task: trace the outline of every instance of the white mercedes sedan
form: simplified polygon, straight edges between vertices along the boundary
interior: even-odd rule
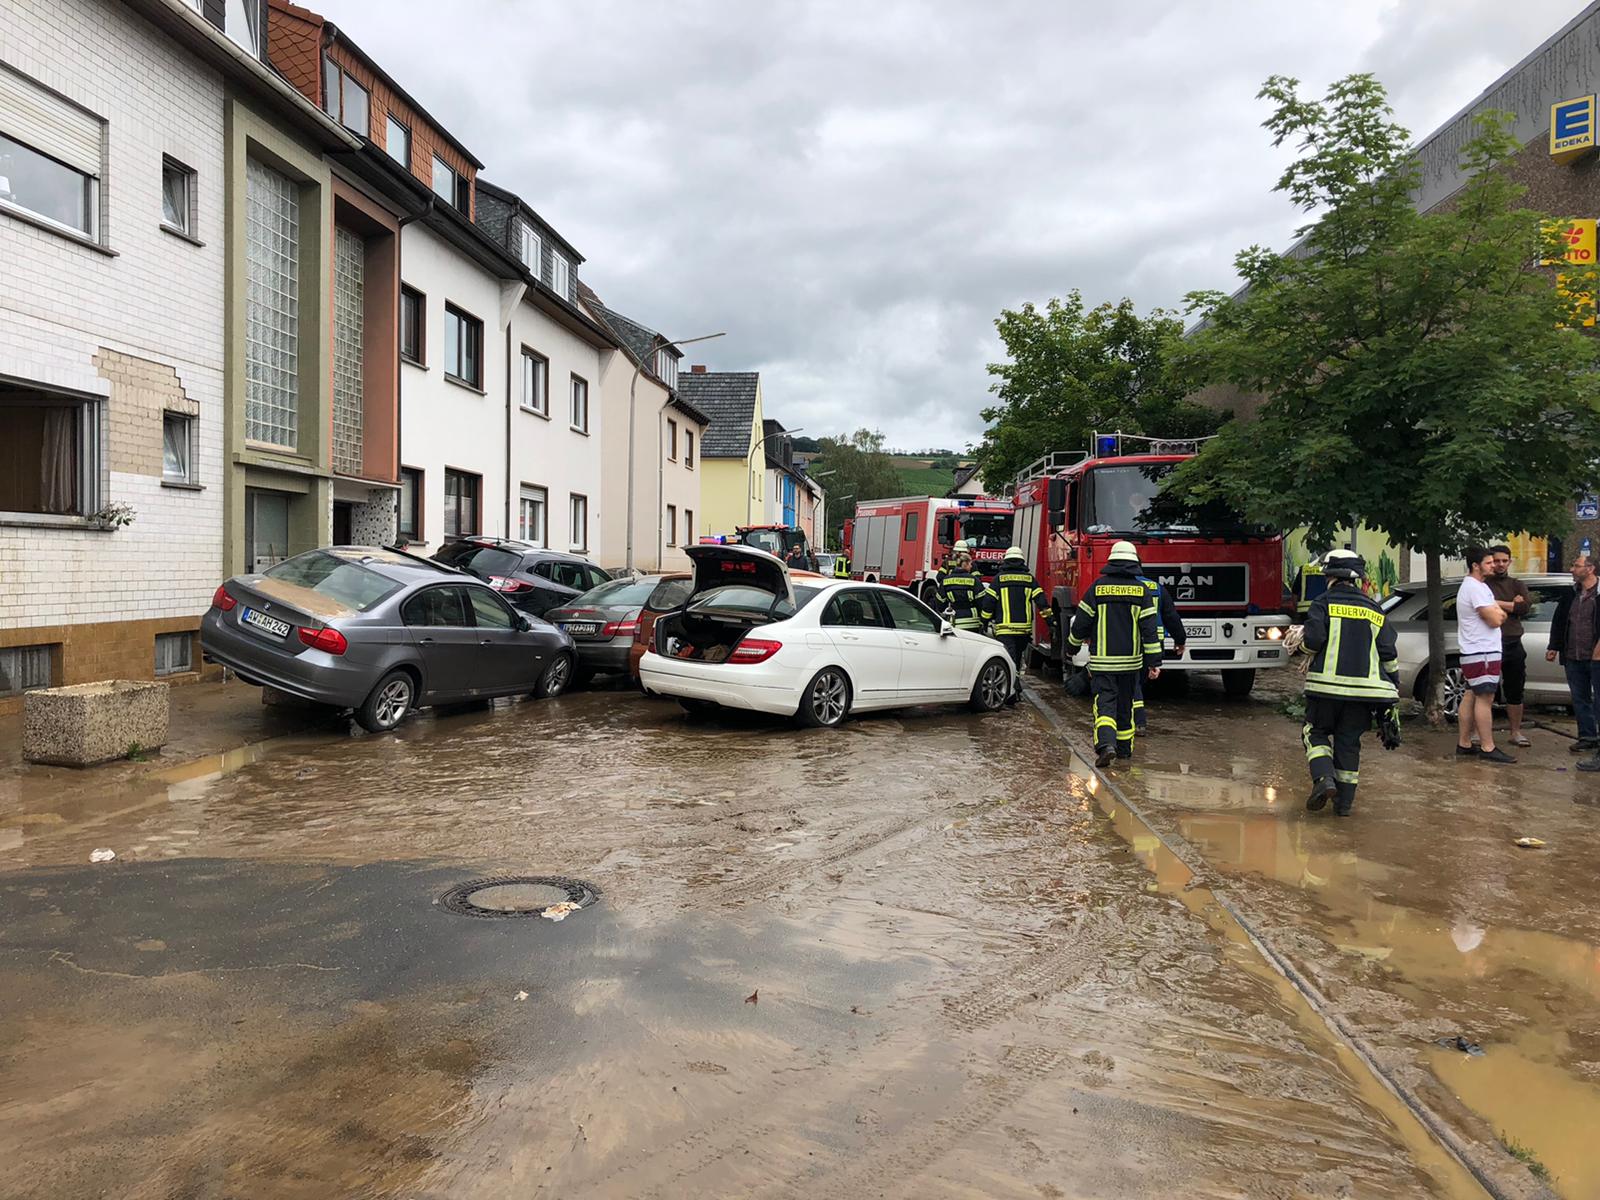
[[[909,593],[890,586],[791,574],[775,556],[746,546],[695,545],[685,549],[693,564],[693,589],[684,606],[656,619],[652,643],[640,661],[640,679],[647,693],[675,698],[690,714],[705,714],[722,707],[791,716],[807,726],[838,726],[850,713],[923,704],[962,703],[981,713],[1004,707],[1014,687],[1014,669],[1003,647],[991,637],[955,628]]]

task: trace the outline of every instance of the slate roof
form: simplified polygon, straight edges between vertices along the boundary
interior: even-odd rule
[[[706,415],[710,423],[703,436],[700,452],[702,458],[744,458],[749,452],[759,376],[759,372],[680,372],[678,384],[679,395]]]
[[[577,284],[579,298],[595,319],[612,333],[634,361],[641,366],[643,373],[663,387],[668,386],[656,371],[656,349],[665,339],[657,332],[607,307],[587,284],[581,281]],[[710,423],[710,417],[684,396],[681,387],[677,389],[668,388],[672,406],[702,425]],[[668,353],[681,360],[682,352],[675,347],[668,347]]]
[[[964,486],[977,475],[979,468],[977,464],[957,468],[954,474],[952,486],[946,496],[953,496],[960,488]]]

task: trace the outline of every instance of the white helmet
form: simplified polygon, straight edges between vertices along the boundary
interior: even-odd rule
[[[1365,575],[1365,562],[1361,555],[1353,551],[1345,549],[1329,550],[1323,560],[1323,571],[1330,577],[1352,579]]]
[[[953,549],[953,553],[963,553],[970,552],[971,548],[969,540],[962,539],[955,542]]]
[[[1025,555],[1023,550],[1019,547],[1015,546],[1010,546],[1005,553],[1004,558],[1008,560],[1025,560]]]
[[[1137,549],[1130,541],[1120,540],[1112,546],[1108,560],[1110,562],[1131,562],[1137,565],[1140,561]]]

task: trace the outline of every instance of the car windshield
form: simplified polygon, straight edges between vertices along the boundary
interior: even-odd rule
[[[267,578],[309,589],[332,599],[348,608],[364,612],[399,590],[402,585],[383,575],[347,558],[339,557],[324,551],[312,551],[288,559],[264,572]]]
[[[960,536],[969,541],[974,549],[1007,549],[1011,544],[1013,519],[1010,514],[964,514],[960,521]]]
[[[516,571],[521,561],[521,554],[492,546],[484,546],[473,543],[459,543],[441,549],[436,556],[437,560],[481,577],[510,575]]]
[[[783,560],[791,550],[804,545],[805,539],[803,532],[796,530],[756,529],[747,531],[743,536],[743,544],[765,551]]]
[[[1087,531],[1092,534],[1193,535],[1219,536],[1232,535],[1264,536],[1271,532],[1264,527],[1251,525],[1221,502],[1196,504],[1160,493],[1164,483],[1178,463],[1154,463],[1096,467],[1086,473],[1087,501],[1084,514]]]
[[[597,606],[601,605],[618,606],[642,606],[656,588],[656,581],[650,579],[609,581],[594,588],[569,602],[571,606]]]

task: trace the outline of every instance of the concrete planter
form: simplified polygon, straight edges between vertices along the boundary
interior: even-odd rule
[[[26,692],[24,702],[23,755],[28,762],[83,767],[124,758],[135,742],[143,750],[152,751],[164,745],[168,737],[169,711],[168,684],[160,681],[112,680]]]

